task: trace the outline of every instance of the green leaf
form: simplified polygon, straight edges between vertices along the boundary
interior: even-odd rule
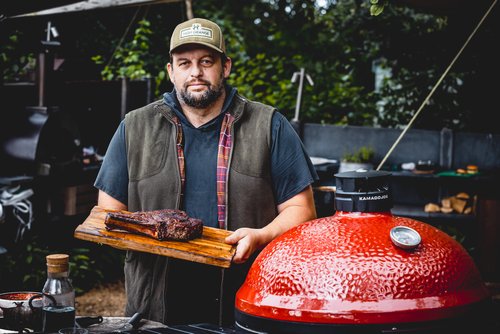
[[[379,5],[375,4],[370,6],[370,13],[372,16],[376,16],[380,15],[383,11],[384,9],[384,5]]]

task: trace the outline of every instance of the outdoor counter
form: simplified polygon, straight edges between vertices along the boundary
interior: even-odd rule
[[[97,333],[112,332],[121,328],[125,325],[130,318],[128,317],[103,317],[103,322],[99,324],[94,324],[87,327],[89,334],[93,333]],[[167,327],[167,326],[159,322],[149,320],[145,319],[141,319],[138,329],[143,330],[152,328],[156,328]]]
[[[120,331],[120,329],[129,321],[130,317],[103,317],[102,323],[92,325],[85,327],[88,331],[88,334],[120,333],[125,334],[177,334],[181,333],[188,334],[247,334],[249,333],[238,328],[228,327],[220,327],[214,324],[205,323],[182,325],[168,326],[161,323],[145,319],[142,319],[138,328],[134,330]],[[13,330],[1,329],[2,322],[0,321],[0,334],[14,334],[20,332]],[[39,332],[31,332],[25,331],[21,334],[27,334],[31,333],[36,334],[43,334]],[[77,315],[77,319],[83,317]],[[0,317],[0,320],[4,319]]]
[[[127,322],[131,318],[127,317],[103,317],[102,323],[96,324],[91,325],[85,328],[89,331],[89,334],[96,333],[103,333],[116,331],[123,327]],[[143,330],[154,328],[163,328],[168,327],[162,323],[144,319],[140,320],[140,325],[138,329]],[[15,330],[4,329],[0,327],[0,333],[19,333]],[[4,320],[1,317],[0,320]],[[23,333],[29,333],[28,331]],[[77,320],[79,317],[77,315]]]

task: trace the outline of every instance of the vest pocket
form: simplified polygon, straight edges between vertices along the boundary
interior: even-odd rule
[[[159,173],[165,164],[166,156],[166,152],[168,148],[168,144],[166,140],[158,140],[149,145],[139,146],[129,159],[129,178],[131,181],[135,181],[143,179]]]
[[[266,225],[277,215],[275,198],[273,192],[270,178],[256,177],[243,174],[232,169],[230,176],[229,189],[229,206],[228,210],[230,227],[229,225],[227,229],[234,230],[241,227],[247,227],[260,228]]]

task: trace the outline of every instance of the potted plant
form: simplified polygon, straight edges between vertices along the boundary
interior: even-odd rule
[[[375,154],[373,147],[363,146],[352,152],[347,152],[342,156],[339,168],[339,172],[344,172],[356,170],[361,169],[369,170],[373,170],[374,166],[373,164],[374,152]]]

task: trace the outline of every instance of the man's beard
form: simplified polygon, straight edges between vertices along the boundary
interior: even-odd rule
[[[212,87],[209,82],[205,81],[201,81],[207,84],[208,90],[204,92],[201,96],[197,97],[191,93],[187,91],[186,86],[179,92],[181,100],[187,105],[194,108],[201,109],[207,108],[211,105],[221,97],[224,89],[224,80],[221,80],[219,85],[212,89]]]

